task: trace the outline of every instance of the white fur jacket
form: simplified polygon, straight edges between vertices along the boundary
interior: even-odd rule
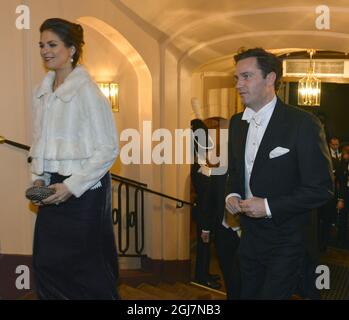
[[[55,92],[51,91],[56,72],[49,71],[41,84],[35,91],[33,97],[33,140],[30,155],[32,159],[31,169],[33,181],[37,179],[43,179],[49,184],[50,172],[56,172],[65,176],[70,176],[64,182],[72,193],[77,197],[81,196],[85,191],[95,186],[110,168],[118,155],[118,139],[113,116],[109,103],[89,74],[83,66],[78,65],[68,76]]]

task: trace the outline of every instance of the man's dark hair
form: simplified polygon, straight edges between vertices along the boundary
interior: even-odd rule
[[[262,48],[254,48],[244,51],[240,52],[234,56],[235,63],[246,58],[255,57],[257,61],[257,66],[262,72],[264,79],[270,72],[274,72],[276,75],[274,86],[276,92],[279,88],[281,79],[283,71],[282,70],[282,63],[280,59],[275,55],[267,51]]]

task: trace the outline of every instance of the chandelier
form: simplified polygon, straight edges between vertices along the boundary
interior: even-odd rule
[[[298,105],[307,106],[320,106],[321,90],[321,80],[315,77],[314,73],[315,69],[315,63],[312,58],[315,53],[315,50],[311,50],[307,52],[310,54],[309,67],[308,72],[305,77],[298,81]]]

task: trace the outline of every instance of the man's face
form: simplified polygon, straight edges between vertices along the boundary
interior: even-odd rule
[[[337,151],[339,147],[339,140],[337,139],[331,139],[329,144],[331,149],[334,151]]]
[[[236,72],[235,77],[236,83],[236,87],[240,95],[242,101],[245,106],[257,111],[266,104],[271,101],[275,93],[274,87],[275,77],[275,73],[273,72],[269,73],[264,79],[262,72],[258,67],[256,57],[250,57],[245,59],[238,61],[236,65]]]

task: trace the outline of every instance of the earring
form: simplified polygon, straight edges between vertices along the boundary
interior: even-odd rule
[[[73,63],[74,61],[73,57],[72,59],[71,57],[70,62]]]

